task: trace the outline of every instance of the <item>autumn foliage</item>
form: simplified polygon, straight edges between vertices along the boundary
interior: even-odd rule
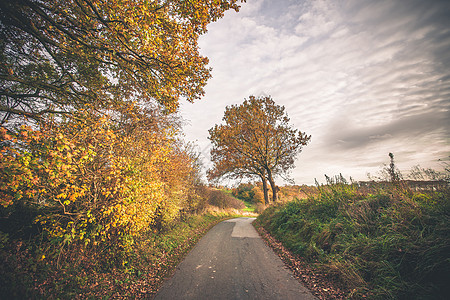
[[[209,130],[209,138],[212,143],[211,158],[214,165],[208,172],[208,179],[215,180],[226,177],[234,179],[248,178],[261,180],[266,204],[269,204],[267,182],[269,181],[272,192],[272,199],[274,203],[277,199],[278,188],[275,183],[275,176],[287,175],[289,170],[293,169],[296,156],[301,152],[303,146],[307,145],[311,137],[297,129],[293,128],[284,106],[277,105],[271,97],[259,97],[251,96],[239,105],[233,105],[226,107],[223,119],[224,124],[216,125]]]
[[[211,76],[207,58],[199,53],[198,38],[207,31],[207,25],[222,17],[227,10],[239,10],[238,0],[151,1],[143,0],[21,0],[0,1],[0,265],[0,281],[9,282],[1,291],[14,298],[57,297],[69,298],[80,297],[78,293],[68,294],[91,279],[93,286],[99,271],[135,275],[130,263],[144,237],[161,234],[195,214],[204,210],[208,200],[202,192],[200,165],[195,147],[182,141],[180,121],[177,112],[181,100],[192,102],[204,95],[204,87]],[[102,295],[109,295],[110,281],[105,279],[109,286],[102,290]],[[73,282],[73,287],[64,286],[63,282]],[[48,286],[54,287],[49,296]]]
[[[138,100],[146,103],[159,104],[172,113],[176,111],[181,97],[191,102],[203,96],[203,89],[210,74],[207,58],[200,55],[197,44],[199,36],[206,32],[206,25],[221,17],[228,8],[238,10],[237,0],[211,0],[189,1],[176,0],[158,1],[136,0],[83,0],[79,1],[51,0],[40,1],[32,0],[13,1],[0,1],[0,21],[2,29],[0,33],[0,108],[7,120],[11,116],[23,116],[34,119],[44,118],[53,113],[69,113],[88,104],[97,107],[108,107],[117,102]]]
[[[200,192],[199,161],[193,147],[180,139],[180,122],[176,114],[180,100],[193,101],[200,98],[210,73],[207,58],[199,54],[197,41],[200,35],[205,33],[208,24],[221,18],[228,9],[238,10],[237,0],[162,1],[116,0],[46,1],[0,1],[0,251],[12,239],[39,239],[36,243],[30,242],[37,263],[55,259],[60,264],[71,255],[79,259],[90,257],[100,265],[124,266],[135,242],[145,232],[162,232],[176,221],[203,209],[207,200]]]
[[[164,124],[164,116],[159,115],[154,111],[147,111],[131,106],[126,112],[126,122],[102,115],[98,115],[88,112],[78,112],[75,117],[61,122],[46,123],[38,131],[25,126],[13,132],[1,129],[1,181],[0,190],[3,208],[18,202],[34,207],[39,210],[39,215],[35,220],[53,241],[62,245],[78,241],[88,247],[100,245],[104,248],[113,245],[115,250],[126,250],[133,242],[133,237],[152,227],[161,228],[177,218],[181,210],[194,211],[198,202],[191,201],[195,193],[193,183],[190,179],[195,171],[195,159],[189,152],[184,151],[182,142],[175,138],[173,124]]]

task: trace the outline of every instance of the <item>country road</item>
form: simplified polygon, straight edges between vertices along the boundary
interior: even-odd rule
[[[251,224],[254,218],[237,218],[221,222],[210,230],[198,243],[178,267],[173,277],[165,283],[154,299],[163,300],[197,299],[316,299],[311,293],[296,280],[282,262],[262,240]]]

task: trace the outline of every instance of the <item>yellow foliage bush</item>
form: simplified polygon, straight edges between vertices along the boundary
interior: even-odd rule
[[[1,203],[5,208],[17,201],[38,207],[42,212],[35,221],[39,223],[50,238],[63,245],[78,241],[87,247],[100,246],[107,247],[113,245],[115,250],[127,250],[133,242],[133,237],[152,227],[160,229],[178,217],[181,210],[188,211],[194,209],[200,200],[193,187],[194,157],[176,138],[176,123],[170,120],[165,123],[164,116],[158,115],[155,111],[147,110],[130,105],[125,109],[110,115],[85,111],[59,122],[49,122],[42,124],[40,130],[24,127],[14,133],[1,127],[0,136],[1,177],[0,188]]]

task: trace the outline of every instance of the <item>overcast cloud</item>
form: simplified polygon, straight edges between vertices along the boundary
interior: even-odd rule
[[[203,153],[205,166],[210,168],[208,129],[221,122],[226,105],[240,103],[251,95],[271,95],[277,104],[285,106],[294,126],[312,136],[311,142],[299,156],[291,176],[297,184],[312,184],[315,178],[322,180],[325,174],[351,176],[358,180],[367,180],[367,173],[376,173],[382,164],[389,161],[388,153],[393,151],[399,168],[406,171],[418,163],[423,167],[441,168],[439,159],[448,161],[450,152],[450,1],[414,1],[405,0],[369,1],[357,0],[341,1],[247,0],[239,13],[229,12],[222,19],[208,27],[209,31],[200,41],[201,53],[209,58],[213,76],[206,88],[206,97],[194,104],[184,103],[180,110],[183,117],[190,122],[185,126],[186,140],[196,141]]]

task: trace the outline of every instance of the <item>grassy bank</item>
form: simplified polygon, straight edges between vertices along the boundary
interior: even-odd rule
[[[39,253],[39,241],[35,239],[29,240],[7,240],[7,236],[1,236],[2,240],[0,252],[0,277],[2,284],[0,288],[0,296],[5,299],[25,299],[29,298],[40,299],[85,299],[131,298],[135,299],[151,297],[161,285],[164,279],[174,271],[176,266],[184,256],[209,229],[220,221],[234,216],[233,212],[225,212],[216,210],[216,212],[190,216],[186,220],[178,222],[171,228],[160,232],[148,231],[136,240],[129,256],[121,259],[121,265],[100,265],[96,257],[88,253],[83,253],[82,247],[66,249],[53,257],[46,257]]]
[[[450,292],[447,281],[450,276],[450,216],[449,189],[432,192],[414,192],[405,187],[389,185],[380,186],[372,190],[359,188],[355,185],[334,184],[321,187],[319,195],[305,199],[292,201],[284,205],[269,207],[258,219],[263,227],[267,230],[294,254],[304,258],[346,290],[346,297],[356,299],[366,297],[373,299],[445,299]]]
[[[255,212],[255,208],[256,206],[255,204],[248,201],[243,201],[246,207],[246,208],[243,209],[243,211],[250,212]]]

